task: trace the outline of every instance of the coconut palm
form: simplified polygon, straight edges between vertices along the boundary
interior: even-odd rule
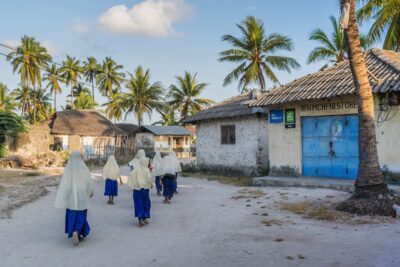
[[[309,40],[317,41],[320,45],[313,50],[310,54],[307,61],[308,64],[317,62],[318,61],[324,61],[328,60],[330,62],[337,63],[342,61],[347,58],[347,47],[344,36],[342,32],[339,24],[337,20],[334,16],[330,16],[331,25],[333,30],[329,37],[323,30],[318,28],[313,31],[310,36]],[[364,51],[371,47],[373,43],[367,36],[361,35],[360,37],[361,45]]]
[[[8,94],[9,91],[7,86],[3,83],[0,82],[0,111],[12,111],[16,108],[16,104],[13,96],[11,95],[13,94]]]
[[[160,114],[161,118],[161,120],[154,122],[153,125],[159,125],[157,124],[168,126],[179,125],[180,123],[180,122],[176,120],[175,115],[174,108],[169,105],[163,105],[155,110]]]
[[[355,185],[355,191],[352,197],[339,205],[337,209],[364,214],[368,214],[391,215],[393,202],[388,195],[388,188],[386,184],[380,167],[378,158],[374,112],[374,104],[372,90],[371,86],[369,82],[367,69],[365,63],[360,41],[355,9],[356,4],[354,0],[340,0],[342,6],[349,3],[349,17],[348,26],[345,30],[346,40],[349,50],[349,59],[358,101],[359,127],[359,165],[358,176]]]
[[[96,104],[98,103],[94,102],[89,90],[82,90],[76,97],[74,101],[74,107],[77,109],[93,109],[98,105]]]
[[[19,103],[19,108],[21,111],[21,116],[25,116],[28,114],[30,103],[30,99],[29,97],[30,93],[30,89],[29,87],[20,85],[21,86],[15,89],[14,89],[12,93],[15,99],[15,101]]]
[[[81,77],[82,69],[80,65],[80,61],[75,58],[68,55],[67,56],[66,60],[62,62],[62,66],[63,65],[60,69],[62,78],[65,80],[65,84],[70,86],[71,91],[69,97],[70,95],[70,103],[73,103],[73,87],[77,85]]]
[[[258,85],[262,89],[266,89],[266,78],[270,80],[275,84],[279,84],[279,81],[273,69],[283,70],[290,73],[291,69],[295,69],[300,67],[299,63],[293,58],[277,55],[276,53],[281,50],[290,52],[293,48],[293,44],[290,38],[276,33],[266,35],[264,28],[263,23],[252,16],[248,16],[244,21],[237,25],[242,34],[241,38],[230,35],[223,35],[222,41],[227,42],[233,46],[233,48],[221,52],[219,61],[226,61],[240,64],[225,77],[223,85],[225,86],[231,83],[235,80],[239,80],[238,88],[242,90],[247,90],[249,85],[253,84]]]
[[[170,85],[170,90],[168,96],[171,99],[170,104],[175,108],[180,111],[181,119],[182,120],[200,111],[214,103],[214,100],[199,97],[206,87],[208,83],[198,83],[196,78],[197,74],[192,75],[191,73],[186,71],[183,76],[176,76],[177,85]]]
[[[51,102],[51,94],[46,91],[46,89],[39,88],[36,90],[36,94],[32,89],[30,92],[30,98],[33,99],[32,104],[30,107],[29,114],[30,121],[40,121],[38,122],[49,120],[52,116],[54,112],[54,109],[52,109]],[[32,112],[35,111],[37,112]]]
[[[53,99],[54,103],[53,106],[56,112],[57,108],[57,104],[56,97],[57,99],[57,94],[59,94],[62,92],[61,87],[61,83],[65,82],[64,78],[61,75],[61,69],[59,68],[54,64],[52,64],[51,67],[47,67],[47,71],[44,75],[43,79],[48,82],[46,88],[51,90],[50,91],[53,95]]]
[[[121,65],[119,65],[113,60],[109,57],[106,57],[101,67],[101,71],[97,77],[97,84],[102,95],[107,97],[111,99],[114,92],[116,92],[120,89],[122,84],[124,80],[125,74],[120,71],[124,67]]]
[[[123,105],[123,94],[120,92],[114,92],[112,98],[106,103],[102,105],[106,107],[105,112],[107,117],[111,120],[121,120],[123,116],[124,110],[122,103]]]
[[[140,66],[135,70],[134,74],[128,73],[129,77],[129,80],[126,85],[128,92],[123,94],[122,97],[121,106],[126,110],[125,119],[129,113],[133,113],[136,118],[139,125],[142,125],[143,119],[144,114],[148,114],[150,119],[153,109],[159,108],[161,105],[163,90],[160,82],[150,83],[150,74],[149,70],[144,71],[142,67]]]
[[[20,81],[23,86],[27,87],[32,86],[33,88],[33,95],[35,95],[37,86],[41,87],[41,72],[43,68],[47,67],[48,63],[51,59],[51,57],[48,53],[46,49],[37,41],[32,37],[26,36],[22,36],[20,45],[16,49],[8,54],[7,60],[10,61],[13,67],[13,73],[18,72],[20,75]],[[33,123],[36,124],[36,116],[33,116]],[[35,101],[36,97],[33,97],[33,101]],[[32,113],[36,113],[35,108]]]
[[[377,41],[384,39],[383,48],[400,52],[400,0],[359,0],[365,4],[359,9],[359,10],[357,15],[361,22],[363,20],[368,20],[372,19],[374,21],[368,35],[372,40]]]
[[[92,87],[92,92],[93,102],[95,101],[94,90],[94,86],[97,75],[100,73],[101,66],[97,63],[97,60],[93,57],[88,57],[83,63],[83,73],[86,79],[86,83],[87,82],[91,83]]]

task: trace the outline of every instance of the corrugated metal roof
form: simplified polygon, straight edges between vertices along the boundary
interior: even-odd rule
[[[185,120],[184,119],[184,123],[194,123],[198,121],[210,119],[229,118],[235,117],[246,116],[258,113],[264,113],[264,109],[249,107],[249,103],[254,100],[255,97],[260,97],[260,91],[254,90],[242,94],[237,96],[232,97],[214,105],[206,109],[201,111],[190,117]]]
[[[251,107],[275,105],[298,101],[324,99],[352,94],[355,94],[355,88],[350,67],[349,61],[347,60],[333,66],[295,80],[281,87],[272,90],[256,100],[250,103]],[[365,53],[365,60],[369,74],[369,79],[374,93],[382,93],[390,91],[396,91],[400,92],[400,54],[392,51],[375,48]]]
[[[160,126],[152,125],[148,125],[146,126],[142,126],[135,132],[145,132],[147,131],[159,136],[165,135],[170,136],[187,135],[191,136],[191,132],[184,127],[182,126]]]

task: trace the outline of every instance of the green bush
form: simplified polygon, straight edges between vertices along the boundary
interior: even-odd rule
[[[26,124],[25,120],[20,116],[10,111],[0,111],[0,157],[1,157],[5,156],[7,152],[6,149],[5,145],[6,137],[7,136],[13,137],[14,139],[18,139],[20,133],[23,132],[27,131]]]

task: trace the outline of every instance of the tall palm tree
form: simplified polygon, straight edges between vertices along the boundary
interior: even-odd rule
[[[323,30],[318,28],[313,31],[308,39],[311,40],[316,41],[321,45],[313,49],[308,58],[307,62],[308,64],[327,60],[330,62],[337,63],[347,59],[347,47],[343,33],[339,24],[337,20],[334,16],[330,16],[331,25],[333,30],[329,37]],[[364,51],[371,47],[373,43],[367,36],[361,35],[360,37],[361,45]]]
[[[185,71],[184,76],[176,76],[177,85],[170,85],[170,90],[168,95],[171,99],[170,104],[174,107],[180,111],[181,119],[182,120],[186,119],[189,115],[192,115],[200,111],[214,103],[214,100],[199,97],[206,87],[208,83],[198,83],[196,78],[197,74],[192,75],[190,72]]]
[[[70,95],[70,103],[73,103],[73,87],[77,85],[81,77],[82,69],[80,65],[80,61],[74,57],[67,55],[67,59],[61,63],[64,65],[60,68],[62,78],[64,79],[67,86],[69,85],[71,90]]]
[[[83,63],[83,73],[86,79],[86,83],[87,82],[91,83],[92,87],[92,92],[93,102],[95,101],[94,88],[95,81],[97,76],[100,72],[101,67],[97,62],[97,60],[93,57],[88,57]]]
[[[97,77],[97,84],[102,95],[107,96],[110,100],[114,92],[116,92],[120,89],[122,84],[124,80],[125,74],[119,70],[123,69],[123,65],[118,65],[112,58],[106,57],[102,64],[101,71]]]
[[[360,21],[365,20],[373,19],[374,21],[368,35],[372,39],[375,41],[378,41],[384,38],[383,48],[400,52],[400,0],[359,0],[365,4],[359,10],[357,15]]]
[[[15,109],[16,105],[15,101],[12,95],[13,94],[8,94],[9,91],[8,88],[5,84],[0,82],[0,111],[12,111]]]
[[[57,110],[57,104],[56,97],[57,99],[57,94],[59,94],[62,92],[60,83],[64,83],[65,81],[63,77],[61,75],[61,69],[59,68],[54,64],[52,64],[51,67],[47,67],[47,71],[44,75],[43,79],[48,82],[47,86],[46,87],[47,89],[50,88],[50,91],[53,95],[53,99],[54,103],[53,106],[56,112]]]
[[[346,41],[349,48],[349,59],[358,101],[359,127],[359,165],[358,176],[355,185],[355,191],[352,197],[339,205],[338,209],[352,212],[388,215],[392,212],[393,201],[388,197],[388,188],[385,182],[379,163],[377,149],[376,134],[374,114],[374,104],[372,90],[368,77],[368,74],[359,38],[359,32],[356,18],[355,5],[355,0],[340,0],[342,6],[346,5],[349,9],[349,18],[347,30],[345,28]]]
[[[128,73],[130,78],[126,85],[128,92],[123,94],[122,99],[121,106],[126,110],[125,119],[129,113],[133,113],[136,118],[139,125],[142,125],[143,119],[143,114],[148,114],[150,119],[153,109],[159,108],[163,104],[161,103],[162,99],[163,89],[160,82],[150,83],[150,74],[149,70],[144,71],[142,67],[140,66],[136,69],[134,74]]]
[[[299,63],[293,58],[277,55],[276,53],[281,50],[290,52],[293,48],[293,44],[290,38],[276,33],[266,35],[264,28],[263,23],[252,16],[248,16],[244,21],[237,25],[242,35],[241,37],[235,37],[231,35],[223,35],[222,41],[227,42],[233,46],[233,48],[221,52],[219,61],[226,61],[240,64],[225,77],[223,85],[225,86],[231,83],[235,80],[239,80],[238,88],[242,90],[247,90],[247,87],[252,84],[260,86],[261,89],[266,89],[266,78],[270,80],[275,84],[280,83],[273,69],[283,70],[290,73],[292,69],[296,69],[300,67]]]
[[[20,44],[15,51],[10,52],[8,55],[7,60],[10,61],[13,67],[13,73],[18,72],[20,75],[20,81],[23,86],[27,87],[32,86],[33,88],[33,95],[35,95],[37,86],[41,87],[41,72],[43,68],[47,67],[48,63],[51,59],[51,57],[48,53],[46,49],[37,41],[32,37],[26,36],[22,36]],[[36,116],[33,116],[33,123],[36,124]],[[32,113],[36,113],[35,108]],[[32,100],[35,101],[36,97]]]
[[[123,94],[120,92],[115,92],[111,98],[107,103],[106,103],[102,105],[106,107],[105,112],[108,119],[113,120],[121,120],[123,116],[124,111],[123,104]]]
[[[12,93],[15,99],[15,101],[19,103],[19,107],[21,111],[21,116],[25,116],[29,114],[28,113],[30,104],[29,94],[30,96],[30,88],[26,86],[20,85],[21,86],[15,89],[14,89]]]
[[[82,90],[76,97],[74,103],[74,107],[77,109],[93,109],[98,105],[96,104],[98,103],[94,102],[89,90]]]
[[[40,121],[38,122],[49,120],[54,112],[51,105],[51,94],[47,93],[46,89],[38,88],[36,92],[35,94],[35,92],[31,90],[30,93],[30,98],[35,100],[31,104],[30,109],[29,116],[31,121]],[[37,112],[32,112],[35,110]]]

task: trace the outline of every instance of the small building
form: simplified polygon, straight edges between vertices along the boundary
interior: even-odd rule
[[[191,154],[192,135],[189,130],[182,126],[166,126],[146,125],[138,128],[135,132],[136,146],[150,152],[155,151],[159,151],[163,153],[167,153],[171,151],[175,151],[178,157],[183,158],[187,158],[191,157],[192,153]]]
[[[51,145],[53,150],[77,150],[81,152],[85,158],[103,158],[110,154],[114,153],[118,150],[131,148],[131,150],[135,149],[131,146],[130,148],[126,143],[127,139],[127,134],[98,112],[93,110],[70,110],[57,112],[49,124],[50,132],[53,137],[54,142]],[[116,152],[121,153],[121,151]]]
[[[269,155],[271,175],[295,175],[349,179],[353,179],[357,177],[359,159],[358,152],[358,114],[356,93],[349,62],[348,60],[295,80],[281,87],[274,89],[250,104],[251,107],[263,107],[268,110],[269,118],[266,129],[269,135]],[[372,49],[365,53],[365,60],[374,97],[378,155],[383,170],[387,177],[400,176],[400,155],[399,151],[400,127],[400,54],[390,51],[379,49]]]
[[[204,110],[188,118],[184,122],[187,124],[196,124],[196,156],[197,166],[200,170],[239,175],[259,175],[268,173],[269,164],[268,161],[268,145],[267,116],[264,108],[254,107],[250,107],[249,103],[255,100],[261,96],[261,92],[257,90],[253,90],[240,95],[230,98]]]

